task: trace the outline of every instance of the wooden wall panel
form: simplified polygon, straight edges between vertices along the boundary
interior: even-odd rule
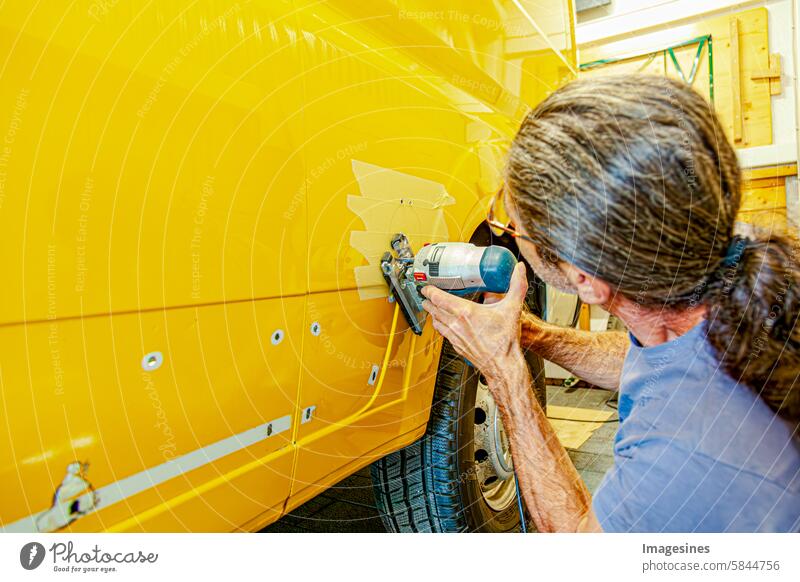
[[[581,75],[617,74],[633,72],[655,52],[662,53],[664,58],[658,57],[655,63],[641,72],[658,73],[659,64],[663,63],[663,74],[673,77],[681,78],[667,51],[671,46],[685,78],[689,76],[698,45],[689,41],[707,36],[711,37],[711,51],[704,47],[692,86],[709,100],[719,116],[726,134],[738,149],[772,144],[771,87],[778,87],[778,80],[763,76],[770,71],[770,57],[768,41],[768,15],[766,7],[760,7],[709,19],[679,28],[682,36],[666,40],[662,34],[657,45],[651,34],[581,49],[580,60],[583,64],[604,60],[619,60],[610,64],[581,70]],[[731,29],[738,30],[738,52],[731,36]],[[735,130],[735,111],[740,115],[741,129]],[[779,57],[773,57],[773,71],[779,64]],[[738,77],[738,85],[733,82]]]

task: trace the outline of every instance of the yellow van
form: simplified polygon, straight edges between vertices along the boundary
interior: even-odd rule
[[[4,275],[0,301],[0,483],[0,529],[5,532],[88,531],[256,531],[370,462],[386,527],[395,531],[506,531],[518,524],[508,450],[490,397],[477,374],[427,327],[417,338],[388,299],[378,262],[394,233],[404,232],[415,248],[427,242],[462,239],[513,245],[482,227],[489,196],[500,186],[504,151],[527,109],[573,76],[575,59],[570,2],[371,0],[176,1],[80,0],[42,3],[8,2],[0,6],[0,245]]]

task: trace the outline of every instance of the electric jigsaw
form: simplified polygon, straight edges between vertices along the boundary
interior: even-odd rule
[[[381,270],[390,290],[390,300],[396,300],[413,333],[421,335],[427,314],[422,307],[423,297],[420,292],[423,286],[432,285],[453,294],[463,296],[481,292],[506,293],[517,261],[512,252],[506,248],[498,246],[479,247],[471,243],[447,242],[428,244],[424,246],[414,255],[407,237],[402,232],[393,236],[390,244],[391,250],[384,253],[381,260]]]

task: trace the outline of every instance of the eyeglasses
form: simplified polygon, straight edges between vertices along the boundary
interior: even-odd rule
[[[515,238],[523,239],[534,244],[536,244],[532,238],[517,231],[510,219],[505,212],[502,206],[502,199],[504,187],[503,185],[493,197],[487,214],[486,221],[491,228],[504,232]]]

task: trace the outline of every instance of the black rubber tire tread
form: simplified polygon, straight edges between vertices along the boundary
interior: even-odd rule
[[[459,488],[457,426],[462,383],[469,372],[468,366],[445,339],[444,341],[429,422],[425,436],[407,447],[373,463],[371,470],[376,502],[387,532],[458,532],[467,530]]]

